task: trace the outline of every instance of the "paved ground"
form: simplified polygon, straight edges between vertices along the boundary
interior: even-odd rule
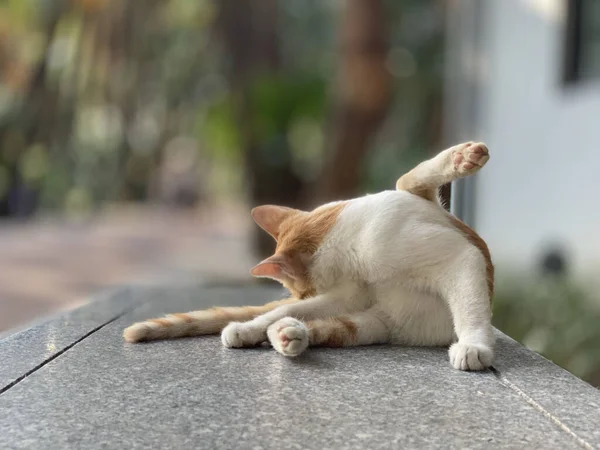
[[[58,221],[48,221],[29,224],[0,224],[0,332],[23,325],[41,316],[82,304],[89,295],[109,286],[137,280],[150,280],[177,271],[197,272],[209,275],[224,275],[232,277],[246,277],[253,260],[247,247],[247,233],[251,224],[247,211],[240,207],[206,209],[190,213],[152,209],[119,209],[108,212],[89,222],[77,224]]]
[[[381,346],[340,349],[311,349],[297,358],[285,358],[269,348],[224,349],[218,336],[213,336],[127,345],[121,337],[122,329],[135,321],[172,312],[204,308],[213,305],[259,304],[276,298],[280,291],[251,286],[203,286],[179,283],[171,286],[145,287],[119,290],[105,299],[0,342],[0,447],[10,449],[149,448],[172,449],[383,449],[409,448],[480,449],[585,449],[600,448],[600,392],[498,332],[497,355],[492,372],[467,373],[451,369],[445,348],[420,348]]]

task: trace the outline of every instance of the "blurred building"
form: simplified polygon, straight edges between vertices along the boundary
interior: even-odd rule
[[[491,163],[475,178],[454,187],[455,209],[488,240],[499,270],[516,270],[537,269],[544,259],[560,260],[560,252],[565,252],[568,270],[586,278],[600,270],[600,173],[600,0],[501,0],[496,1],[458,0],[449,3],[447,66],[447,136],[449,141],[482,140],[490,146]],[[553,255],[546,254],[557,248]]]

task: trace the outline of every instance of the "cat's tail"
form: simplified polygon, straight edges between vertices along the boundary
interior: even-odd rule
[[[289,299],[268,303],[261,306],[227,307],[219,307],[185,313],[170,314],[162,318],[151,319],[133,324],[124,330],[123,336],[126,341],[131,343],[145,341],[186,337],[215,334],[219,333],[226,325],[233,321],[246,321],[272,310],[281,305],[297,301],[296,299]]]
[[[235,317],[243,314],[231,314],[221,309],[216,308],[211,310],[172,314],[166,316],[162,318],[151,319],[134,324],[125,329],[123,334],[124,338],[127,342],[136,342],[152,340],[177,338],[181,337],[214,334],[222,330]],[[250,311],[248,313],[243,316],[250,316]]]

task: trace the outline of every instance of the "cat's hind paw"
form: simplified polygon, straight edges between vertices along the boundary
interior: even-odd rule
[[[469,344],[457,342],[450,347],[449,352],[450,362],[455,369],[466,371],[477,371],[484,370],[491,366],[493,358],[493,352],[491,348],[487,346],[478,344]]]
[[[473,174],[486,164],[489,159],[489,152],[487,147],[482,143],[477,143],[470,142],[458,145],[452,150],[452,162],[454,171],[458,173],[461,177]]]
[[[302,353],[308,347],[309,337],[308,329],[303,323],[296,319],[290,317],[286,317],[270,325],[267,331],[267,335],[271,344],[276,351],[286,356],[296,356]]]

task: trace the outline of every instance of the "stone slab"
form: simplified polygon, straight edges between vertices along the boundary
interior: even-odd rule
[[[128,310],[132,308],[135,292],[128,288],[119,288],[108,292],[94,301],[91,305],[62,314],[55,318],[6,337],[0,340],[0,392],[6,389],[18,379],[35,369],[49,359],[53,358],[97,328],[102,326],[118,317]]]
[[[287,359],[267,347],[241,350],[223,349],[218,336],[139,344],[124,344],[121,330],[132,322],[168,312],[186,311],[216,305],[258,304],[278,298],[278,291],[254,286],[211,287],[179,286],[145,289],[143,304],[101,327],[0,394],[0,448],[82,448],[245,449],[526,448],[595,448],[600,442],[596,433],[598,392],[561,369],[500,334],[495,370],[482,373],[463,373],[450,368],[445,349],[380,346],[342,349],[313,349],[296,359]],[[15,351],[3,363],[13,364]],[[573,399],[573,407],[565,406],[569,396]]]

